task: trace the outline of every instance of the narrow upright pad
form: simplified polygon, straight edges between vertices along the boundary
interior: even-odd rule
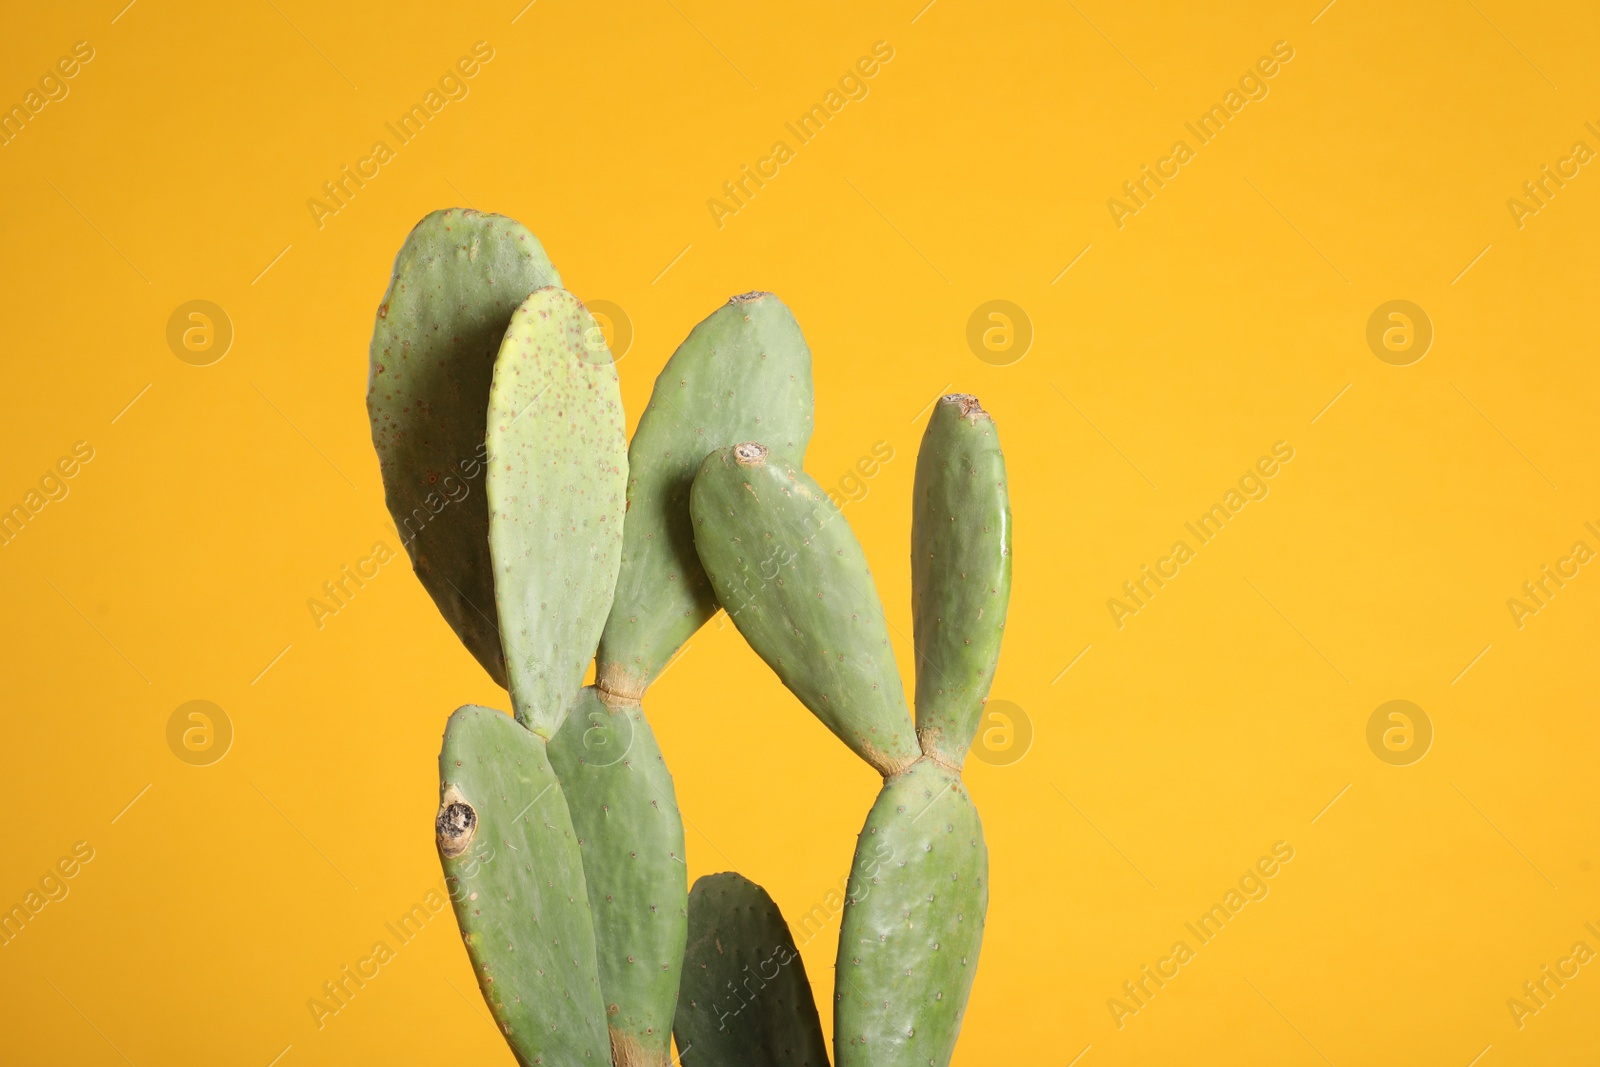
[[[994,422],[971,395],[952,394],[936,403],[920,446],[915,476],[912,515],[912,602],[917,665],[915,698],[918,733],[924,751],[960,767],[975,734],[996,670],[1007,613],[1011,581],[1011,525],[1005,465]]]
[[[669,1062],[669,1041],[683,961],[687,904],[687,875],[682,818],[678,810],[672,778],[638,702],[609,699],[594,687],[586,687],[549,745],[549,756],[565,793],[578,841],[594,918],[600,983],[616,1067],[665,1067]]]
[[[550,738],[576,698],[612,601],[620,558],[627,468],[625,432],[617,373],[598,326],[580,302],[565,290],[546,288],[533,292],[514,314],[497,357],[488,410],[488,474],[489,536],[500,625],[513,704],[518,720],[543,737]]]

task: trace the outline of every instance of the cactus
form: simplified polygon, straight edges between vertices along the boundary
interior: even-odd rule
[[[412,230],[395,261],[392,278],[378,310],[370,351],[368,410],[388,505],[418,577],[460,639],[499,685],[506,685],[489,558],[488,512],[482,487],[486,414],[495,358],[513,312],[534,289],[561,283],[537,238],[511,218],[451,208],[428,215]]]
[[[728,872],[699,878],[689,896],[689,936],[674,1029],[683,1067],[828,1067],[826,1045],[804,965],[779,908],[763,888],[735,873]]]
[[[919,456],[914,496],[913,576],[918,688],[917,743],[910,741],[909,717],[880,606],[859,545],[839,512],[809,477],[758,443],[746,443],[709,454],[695,480],[691,502],[699,554],[740,633],[807,707],[886,780],[860,834],[841,929],[836,972],[834,1043],[836,1067],[944,1067],[952,1055],[976,967],[987,904],[987,852],[977,814],[959,774],[994,673],[1010,586],[1009,518],[1002,461],[992,423],[973,397],[953,394],[936,404]]]
[[[454,909],[483,997],[521,1065],[606,1063],[607,1049],[590,910],[578,845],[560,789],[546,756],[544,743],[500,711],[468,705],[451,715],[439,759],[441,800],[436,822],[437,843]]]
[[[936,405],[919,453],[913,504],[912,567],[917,690],[914,730],[881,606],[860,547],[838,509],[801,467],[813,424],[810,354],[790,311],[771,293],[739,295],[698,324],[664,367],[630,448],[626,443],[616,369],[591,315],[561,284],[535,237],[511,219],[452,208],[422,219],[401,250],[373,332],[368,406],[389,507],[423,584],[472,655],[511,692],[513,716],[470,704],[450,716],[441,750],[437,845],[455,911],[482,993],[519,1063],[665,1067],[674,1031],[688,1067],[828,1063],[805,971],[776,906],[760,887],[732,873],[702,879],[686,894],[683,829],[671,778],[642,708],[644,691],[718,606],[804,705],[886,780],[859,837],[842,923],[836,976],[835,1055],[838,1067],[945,1067],[952,1054],[977,962],[987,902],[987,851],[960,769],[994,676],[1009,595],[1010,537],[1004,466],[993,424],[972,396],[950,395]],[[580,687],[592,655],[596,684]],[[741,989],[737,1011],[722,998]]]
[[[683,830],[673,784],[640,703],[647,685],[718,606],[695,552],[688,507],[689,486],[706,450],[763,430],[803,454],[813,423],[810,357],[798,325],[781,301],[767,293],[736,296],[696,326],[661,371],[631,443],[621,568],[616,595],[599,642],[596,686],[585,690],[578,707],[552,739],[549,755],[560,777],[580,841],[596,925],[600,977],[616,1065],[663,1067],[669,1062],[670,1036],[683,960],[687,885]]]

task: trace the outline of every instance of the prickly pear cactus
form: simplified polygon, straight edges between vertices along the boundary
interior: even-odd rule
[[[596,687],[584,690],[577,706],[551,740],[550,755],[564,788],[580,840],[596,927],[599,969],[616,1065],[663,1067],[670,1061],[670,1031],[678,994],[686,932],[687,883],[682,822],[671,778],[640,704],[647,686],[717,606],[694,549],[689,510],[689,489],[704,452],[764,430],[803,455],[813,424],[810,355],[794,317],[775,295],[750,292],[733,298],[697,325],[664,366],[629,448],[627,502],[617,593],[599,642]]]
[[[913,606],[917,667],[917,725],[913,732],[884,617],[859,545],[830,499],[800,468],[812,429],[810,355],[791,313],[770,293],[737,296],[697,326],[665,367],[629,450],[614,363],[590,314],[566,291],[533,234],[503,217],[451,209],[424,218],[402,248],[373,333],[368,405],[389,507],[423,584],[473,655],[511,692],[515,718],[472,705],[451,716],[441,752],[437,842],[450,894],[482,992],[520,1064],[665,1067],[674,1029],[687,1067],[828,1063],[810,986],[780,913],[761,888],[733,874],[703,879],[686,895],[682,821],[665,764],[639,702],[646,688],[719,604],[792,692],[886,780],[859,839],[837,956],[835,1042],[838,1067],[945,1067],[952,1054],[977,962],[987,901],[987,858],[980,822],[959,775],[994,674],[1011,581],[1004,464],[992,423],[973,397],[949,396],[936,406],[918,459],[913,518]],[[596,686],[579,689],[597,645]]]
[[[689,937],[674,1030],[684,1067],[828,1067],[826,1044],[804,965],[779,908],[762,887],[733,872],[698,878],[689,897]]]
[[[514,313],[497,356],[488,403],[487,441],[489,537],[500,625],[513,704],[518,721],[546,740],[553,735],[577,695],[609,610],[619,568],[627,470],[625,431],[616,368],[591,315],[571,293],[553,287],[534,291]]]
[[[618,695],[638,697],[688,638],[716,611],[717,601],[697,555],[689,508],[690,487],[706,453],[753,437],[768,441],[800,463],[812,435],[813,399],[810,352],[790,310],[773,294],[756,292],[735,296],[696,326],[662,369],[629,449],[628,515],[624,531],[623,561],[615,600],[600,643],[598,683]]]
[[[1011,526],[1005,466],[993,420],[970,394],[951,394],[935,405],[919,451],[913,491],[912,556],[912,603],[917,656],[916,711],[920,746],[931,755],[960,767],[972,741],[994,676],[1008,608],[1011,576]]]
[[[371,346],[367,405],[388,506],[420,580],[460,639],[499,684],[506,682],[489,560],[488,515],[483,483],[486,413],[495,358],[512,314],[532,290],[561,282],[535,235],[507,217],[451,208],[428,215],[411,232],[396,259],[392,278],[378,311]]]
[[[907,773],[888,777],[858,840],[856,863],[891,852],[870,880],[852,882],[843,915],[836,971],[835,1056],[838,1067],[945,1067],[952,1056],[978,960],[988,899],[987,851],[978,814],[961,780],[961,767],[994,675],[1008,603],[1011,566],[1008,501],[1003,461],[993,423],[973,396],[951,395],[936,404],[919,453],[913,502],[913,604],[918,672],[916,697],[919,738],[925,754]]]
[[[454,910],[483,996],[520,1064],[606,1064],[609,1054],[595,955],[593,927],[579,847],[560,788],[547,759],[543,742],[503,713],[484,707],[464,706],[450,717],[439,759],[441,798],[436,824],[437,844]]]
[[[847,745],[882,774],[897,774],[919,756],[884,616],[863,552],[843,516],[816,482],[792,461],[749,441],[707,455],[695,480],[691,497],[696,547],[719,599],[745,639],[796,696]]]
[[[612,1060],[616,1067],[662,1067],[669,1063],[671,1021],[683,959],[686,917],[686,867],[683,829],[670,774],[638,701],[618,701],[592,686],[585,688],[548,748],[572,815],[595,921],[595,940]]]

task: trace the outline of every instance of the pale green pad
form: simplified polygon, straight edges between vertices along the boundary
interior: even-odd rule
[[[945,1067],[951,1059],[978,961],[988,897],[987,852],[977,812],[955,771],[924,758],[905,773],[887,780],[862,829],[843,917],[836,968],[834,1046],[836,1067]]]
[[[911,563],[916,672],[916,716],[923,751],[960,766],[978,726],[999,658],[1011,583],[1011,526],[1005,467],[994,422],[973,397],[955,393],[936,403],[920,446],[914,483]]]
[[[442,805],[436,820],[437,842],[449,892],[478,983],[495,1020],[522,1065],[608,1064],[609,1052],[597,972],[591,911],[577,840],[560,787],[547,760],[544,743],[501,711],[470,705],[458,709],[449,719],[439,760]]]
[[[388,506],[417,575],[451,627],[498,684],[506,684],[488,545],[488,518],[483,475],[486,412],[495,357],[513,312],[534,289],[561,283],[537,238],[513,219],[462,209],[450,209],[431,213],[412,230],[395,261],[392,279],[377,314],[370,350],[368,410]]]
[[[810,354],[796,320],[781,300],[769,293],[751,293],[733,298],[696,326],[663,367],[631,442],[623,555],[616,595],[599,647],[598,682],[612,692],[638,697],[688,638],[715,612],[718,604],[696,553],[689,511],[690,486],[704,456],[714,449],[756,437],[802,461],[811,435],[813,400]]]
[[[600,982],[615,1062],[628,1065],[663,1065],[669,1062],[670,1034],[683,960],[687,906],[687,880],[682,823],[670,774],[637,702],[613,708],[594,687],[586,687],[549,746],[549,756],[564,790],[579,843],[594,919]]]
[[[697,551],[726,610],[746,640],[798,698],[857,754],[885,775],[902,769],[919,756],[882,608],[860,545],[841,514],[818,484],[788,459],[748,442],[707,455],[690,495]]]
[[[591,315],[570,292],[547,287],[533,292],[514,314],[497,357],[488,410],[488,472],[489,536],[502,636],[513,703],[518,720],[545,738],[552,735],[576,697],[612,601],[620,557],[627,467],[623,413],[615,366]]]
[[[804,965],[780,910],[763,888],[730,871],[698,878],[689,898],[689,939],[674,1031],[684,1067],[829,1067],[825,1040]]]

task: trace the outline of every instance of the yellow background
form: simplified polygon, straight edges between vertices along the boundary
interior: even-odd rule
[[[12,10],[0,46],[0,102],[17,101],[79,39],[96,55],[0,155],[6,386],[0,437],[0,507],[17,503],[79,439],[96,455],[0,554],[6,832],[0,906],[16,904],[77,840],[96,855],[0,954],[0,1060],[22,1064],[511,1063],[479,1000],[451,919],[439,916],[320,1031],[305,1003],[441,880],[431,834],[440,728],[460,702],[505,703],[397,560],[318,630],[306,602],[379,542],[401,549],[383,500],[363,404],[371,320],[404,234],[428,210],[461,203],[514,216],[539,234],[572,291],[626,308],[637,335],[619,368],[631,421],[676,342],[732,292],[771,288],[795,310],[814,352],[818,418],[808,468],[832,486],[881,440],[895,452],[848,510],[899,636],[909,635],[908,501],[923,408],[947,388],[976,392],[998,421],[1010,466],[1016,561],[1010,625],[994,694],[1023,708],[1035,737],[1021,761],[967,766],[991,850],[993,906],[957,1063],[1576,1064],[1600,1054],[1600,966],[1589,964],[1520,1029],[1505,1002],[1600,926],[1596,666],[1600,568],[1590,564],[1519,630],[1505,602],[1600,524],[1595,313],[1600,176],[1590,164],[1519,230],[1505,202],[1600,123],[1600,16],[1580,3],[1241,3],[1222,5],[828,3],[771,12],[708,0],[366,5],[257,0],[225,5],[109,2]],[[732,867],[765,885],[795,921],[843,879],[876,779],[787,695],[728,625],[709,624],[645,702],[675,776],[694,876]],[[1280,439],[1296,457],[1147,607],[1118,630],[1105,604]],[[1296,849],[1271,886],[1120,1030],[1106,1005],[1278,840]],[[1281,39],[1295,58],[1121,230],[1106,204]],[[481,39],[494,60],[320,230],[306,204]],[[720,230],[705,205],[881,39],[895,58]],[[222,706],[237,734],[220,763],[190,767],[167,748],[167,718],[192,698]],[[1436,337],[1420,363],[1391,367],[1366,346],[1367,317],[1392,298],[1425,308]],[[1367,748],[1367,718],[1391,698],[1418,703],[1437,735],[1420,763],[1391,767]],[[1025,308],[1037,337],[1021,361],[993,367],[967,348],[967,316],[991,298]],[[222,306],[237,336],[219,363],[192,367],[166,345],[168,315],[192,298]],[[827,1026],[836,921],[803,949]]]

